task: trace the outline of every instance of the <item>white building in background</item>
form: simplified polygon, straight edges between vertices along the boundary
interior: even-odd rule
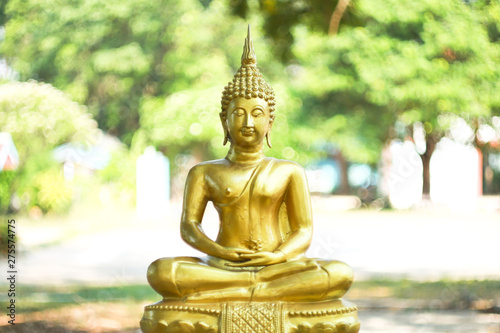
[[[154,147],[148,147],[145,151],[143,155],[139,156],[136,162],[136,203],[137,215],[143,219],[154,219],[166,217],[169,212],[170,188],[170,171],[169,160],[161,152],[157,152]]]
[[[420,202],[422,198],[423,176],[423,165],[420,157],[416,151],[415,144],[409,141],[393,141],[390,145],[387,158],[390,166],[385,173],[385,183],[383,187],[390,200],[392,207],[399,209],[406,209],[411,207]]]
[[[456,210],[470,210],[476,208],[477,199],[481,194],[482,183],[481,182],[480,157],[476,148],[472,146],[455,142],[447,138],[443,138],[437,145],[430,162],[430,172],[431,178],[430,197],[433,202],[446,205]]]
[[[476,148],[470,145],[456,142],[448,138],[443,138],[437,145],[430,162],[430,198],[433,203],[441,205],[457,210],[472,210],[476,208],[477,199],[481,196],[481,182],[480,157]],[[421,159],[417,153],[413,141],[393,141],[386,153],[385,160],[382,168],[383,180],[381,191],[388,196],[392,206],[397,209],[406,209],[416,205],[422,200],[423,174],[423,167]]]

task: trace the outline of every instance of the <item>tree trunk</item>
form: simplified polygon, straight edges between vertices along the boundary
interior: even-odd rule
[[[494,177],[494,173],[492,168],[489,163],[489,159],[490,153],[487,148],[488,147],[478,145],[477,148],[480,155],[480,162],[482,162],[480,169],[480,177],[481,175],[480,183],[482,186],[481,190],[480,195],[487,194],[494,194],[494,182],[493,184]]]
[[[478,147],[476,147],[476,148],[478,155],[478,187],[477,192],[478,190],[478,196],[482,196],[483,195],[484,183],[484,163],[485,159],[484,158],[486,154],[484,154],[482,150]]]
[[[346,195],[350,194],[350,189],[348,179],[348,163],[344,156],[343,155],[340,151],[337,155],[337,159],[339,163],[340,169],[340,183],[339,194]]]
[[[422,193],[424,198],[429,198],[430,194],[430,160],[433,153],[435,149],[437,141],[435,138],[428,136],[426,139],[426,150],[424,154],[420,155],[422,160],[423,166],[423,186]]]
[[[350,2],[350,0],[339,0],[330,20],[329,31],[329,35],[336,35],[338,31],[340,23],[341,20]]]

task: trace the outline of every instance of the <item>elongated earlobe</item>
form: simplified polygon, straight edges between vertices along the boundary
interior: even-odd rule
[[[227,143],[229,139],[229,137],[227,125],[226,121],[227,119],[225,114],[221,112],[219,115],[220,115],[220,118],[223,129],[224,135],[223,145],[224,147]]]
[[[268,131],[266,135],[266,137],[267,145],[270,147],[268,148],[272,148],[270,136],[270,131]]]

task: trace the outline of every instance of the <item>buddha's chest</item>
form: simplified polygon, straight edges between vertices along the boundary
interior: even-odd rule
[[[211,199],[216,205],[231,205],[237,203],[241,205],[241,201],[246,201],[251,200],[255,202],[262,202],[270,204],[281,202],[286,192],[288,180],[286,175],[274,172],[263,172],[258,168],[233,169],[227,168],[211,174],[206,179]]]

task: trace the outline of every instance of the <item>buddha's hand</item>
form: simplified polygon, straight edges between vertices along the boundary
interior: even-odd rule
[[[240,262],[247,259],[243,257],[243,255],[252,254],[254,254],[255,251],[247,249],[236,248],[230,247],[224,247],[220,254],[220,258],[232,261],[235,261]]]
[[[239,257],[248,261],[233,263],[227,263],[226,265],[234,267],[255,266],[265,266],[278,263],[285,262],[286,258],[284,253],[280,251],[272,252],[262,252],[245,254],[241,254]]]

